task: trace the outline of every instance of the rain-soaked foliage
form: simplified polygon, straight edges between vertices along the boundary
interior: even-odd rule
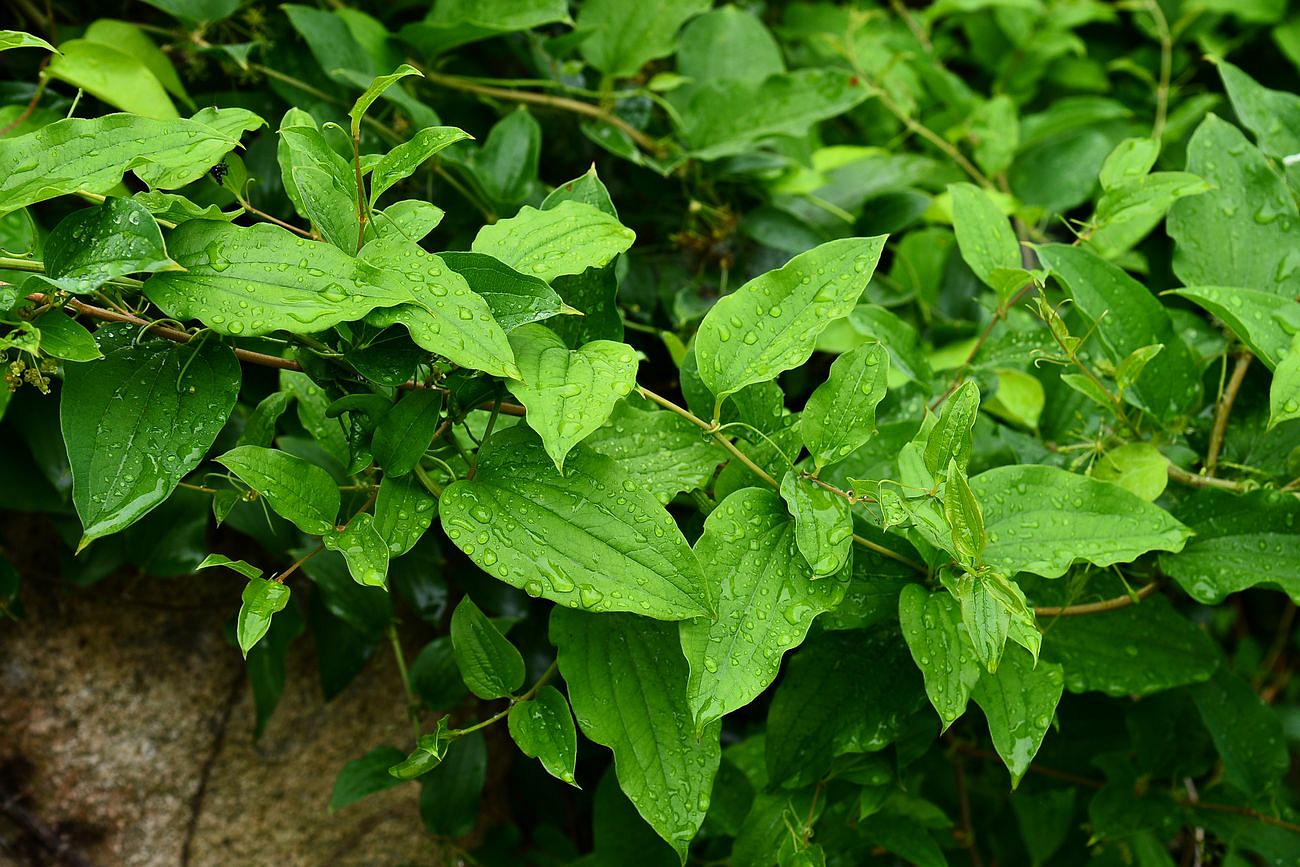
[[[1291,761],[1300,726],[1295,606],[1300,590],[1300,10],[1286,0],[982,0],[712,3],[707,0],[457,0],[275,4],[254,0],[151,0],[147,3],[18,3],[0,38],[0,348],[5,366],[1,506],[46,515],[63,535],[66,581],[83,586],[122,567],[228,585],[231,652],[245,655],[260,728],[277,708],[289,646],[313,634],[327,698],[368,673],[371,655],[397,652],[405,687],[375,718],[410,717],[409,742],[360,744],[337,776],[330,810],[399,785],[421,804],[426,833],[457,841],[467,863],[626,865],[1298,865],[1300,813]],[[24,578],[0,561],[0,609],[22,629]],[[488,764],[502,769],[495,809],[479,811]]]

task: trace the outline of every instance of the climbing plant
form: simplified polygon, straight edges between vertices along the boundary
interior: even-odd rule
[[[394,652],[406,691],[372,713],[411,720],[408,742],[359,744],[322,811],[401,785],[419,800],[427,833],[455,840],[480,864],[1194,864],[1297,864],[1300,831],[1291,752],[1300,733],[1295,604],[1300,598],[1300,95],[1300,16],[1283,0],[952,0],[915,4],[582,0],[285,5],[233,0],[149,0],[148,4],[18,4],[19,30],[0,31],[0,345],[9,389],[0,390],[0,507],[44,514],[63,538],[65,581],[84,586],[122,568],[228,586],[230,652],[245,655],[259,731],[276,710],[290,647],[313,632],[326,698],[368,674],[373,654]],[[489,755],[508,767],[507,815],[478,811]],[[0,610],[22,626],[24,578],[0,563]]]

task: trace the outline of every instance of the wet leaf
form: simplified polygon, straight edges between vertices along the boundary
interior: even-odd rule
[[[558,276],[580,274],[590,268],[604,266],[631,246],[636,234],[621,224],[616,218],[590,205],[574,201],[566,201],[543,211],[525,205],[515,217],[501,220],[480,230],[472,245],[473,252],[490,255],[521,273],[535,276],[549,283]]]
[[[40,348],[43,353],[56,358],[79,362],[90,361],[103,357],[93,335],[83,326],[59,310],[50,310],[36,318],[33,323],[40,332]]]
[[[1019,242],[1007,218],[987,193],[970,183],[949,184],[948,192],[952,200],[953,227],[962,257],[974,273],[987,285],[995,289],[1005,301],[1018,286],[1004,279],[1000,271],[1022,271],[1022,261]]]
[[[429,389],[413,389],[392,406],[376,426],[372,442],[372,449],[376,463],[384,469],[386,476],[401,476],[412,471],[427,451],[441,421],[442,393]]]
[[[948,592],[929,593],[919,584],[910,584],[904,587],[899,597],[899,615],[903,632],[913,659],[924,676],[926,692],[946,729],[964,713],[972,690],[980,676],[980,669],[957,603]]]
[[[475,479],[451,484],[440,499],[440,519],[448,537],[484,570],[534,596],[542,596],[562,605],[594,611],[630,611],[648,617],[675,620],[709,614],[710,596],[695,558],[673,520],[660,504],[610,459],[579,445],[569,456],[565,476],[560,475],[536,435],[524,426],[494,434],[481,449]]]
[[[1277,789],[1290,765],[1290,758],[1281,722],[1275,711],[1261,700],[1247,682],[1221,666],[1211,679],[1190,691],[1201,718],[1224,762],[1224,775],[1230,783],[1248,796],[1257,797]]]
[[[418,170],[424,163],[445,148],[457,142],[471,138],[468,133],[455,127],[438,126],[422,129],[406,141],[396,146],[383,156],[371,172],[370,191],[370,202],[372,207],[383,193]]]
[[[286,585],[275,581],[256,578],[247,584],[242,594],[242,600],[237,619],[236,631],[238,643],[243,654],[247,657],[249,649],[263,638],[269,629],[274,615],[284,609],[288,603],[291,589]]]
[[[538,277],[522,274],[487,254],[460,252],[447,252],[439,255],[447,266],[465,278],[471,290],[483,297],[500,326],[507,332],[526,324],[551,318],[562,312],[565,303],[550,285]]]
[[[1295,299],[1264,291],[1236,287],[1196,286],[1173,290],[1169,293],[1192,300],[1227,325],[1236,337],[1248,346],[1251,350],[1270,370],[1274,370],[1290,348],[1292,336],[1283,325],[1282,315],[1300,313],[1300,305]]]
[[[817,468],[842,460],[870,439],[876,428],[876,407],[885,396],[889,369],[888,353],[880,343],[867,343],[838,357],[832,365],[826,381],[816,389],[808,399],[799,421],[800,431]]]
[[[363,513],[353,517],[343,529],[330,528],[322,534],[322,543],[326,549],[341,553],[346,561],[349,572],[358,584],[373,587],[385,587],[389,561],[389,545],[375,527],[373,516]]]
[[[264,498],[274,511],[306,533],[319,536],[333,531],[340,506],[339,491],[334,481],[325,470],[283,451],[251,445],[242,445],[216,458],[242,481]]]
[[[438,501],[417,481],[408,477],[397,477],[385,475],[379,486],[374,512],[374,525],[377,532],[387,542],[390,558],[395,558],[409,551],[427,531],[437,510]]]
[[[451,618],[450,633],[458,666],[466,686],[478,697],[485,700],[503,698],[512,694],[522,686],[525,676],[524,661],[519,652],[473,602],[466,595],[457,606]]]
[[[607,422],[584,440],[584,445],[615,460],[628,476],[666,505],[679,492],[702,488],[725,457],[719,446],[696,426],[673,412],[637,410],[628,400],[617,403]]]
[[[695,344],[700,376],[718,402],[746,386],[773,379],[780,372],[802,365],[813,353],[817,337],[831,321],[846,315],[853,309],[871,277],[884,244],[884,236],[868,238],[850,238],[829,242],[798,256],[779,269],[758,276],[716,303],[701,323]]]
[[[782,479],[780,493],[794,521],[796,547],[810,568],[814,578],[822,578],[839,572],[850,561],[852,550],[853,521],[850,505],[844,497],[818,484],[815,480],[805,477],[792,467]]]
[[[627,344],[605,340],[593,341],[571,351],[556,334],[544,325],[530,324],[517,327],[508,337],[520,372],[519,380],[507,383],[509,390],[527,409],[526,421],[540,436],[557,469],[563,472],[565,458],[571,449],[607,421],[616,403],[629,394],[634,387],[638,363],[637,354]]]
[[[575,773],[577,756],[576,729],[568,702],[556,688],[548,685],[543,687],[533,699],[512,705],[508,715],[508,726],[511,737],[524,754],[539,760],[549,774],[577,788]]]
[[[681,645],[690,666],[687,699],[698,731],[756,698],[776,677],[783,653],[801,644],[815,616],[834,608],[843,597],[848,578],[846,573],[816,581],[795,544],[795,525],[776,493],[758,488],[746,488],[729,495],[709,516],[695,550],[696,558],[707,566],[710,581],[718,590],[716,619],[697,618],[680,624]]]
[[[87,293],[97,289],[109,280],[129,274],[162,270],[178,270],[178,266],[169,259],[159,227],[151,213],[141,204],[131,199],[108,197],[102,204],[74,211],[57,225],[45,242],[45,275],[50,282],[70,292]]]
[[[971,695],[986,715],[994,746],[1011,773],[1013,789],[1019,783],[1037,752],[1050,725],[1062,693],[1064,680],[1061,666],[1041,661],[1036,665],[1028,654],[1012,648],[1004,656],[996,674],[982,673]]]
[[[720,762],[719,723],[707,726],[698,734],[692,723],[686,694],[687,666],[679,649],[677,631],[672,625],[626,614],[590,614],[556,607],[551,614],[550,638],[559,650],[559,663],[579,726],[588,738],[612,749],[620,787],[650,826],[675,849],[683,862],[708,808],[714,778]]]

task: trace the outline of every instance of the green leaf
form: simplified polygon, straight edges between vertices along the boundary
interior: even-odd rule
[[[109,280],[129,274],[162,270],[175,270],[179,267],[168,258],[159,226],[150,212],[141,204],[131,199],[108,197],[102,204],[78,210],[61,220],[45,241],[45,275],[50,282],[70,292],[87,293],[97,289]]]
[[[562,473],[565,457],[573,447],[607,421],[615,405],[634,388],[637,368],[637,354],[626,344],[603,340],[590,342],[576,350],[569,350],[558,336],[544,325],[530,324],[515,329],[509,337],[520,372],[520,380],[507,382],[508,389],[528,410],[526,421],[540,436],[557,469]]]
[[[1006,217],[987,193],[970,183],[949,184],[947,189],[952,201],[953,227],[963,260],[985,284],[997,290],[1000,297],[1005,301],[1016,287],[992,278],[999,269],[1017,271],[1023,268],[1019,242]]]
[[[576,729],[567,700],[556,688],[548,685],[543,687],[533,699],[515,704],[510,708],[507,721],[510,735],[523,754],[539,760],[549,774],[577,788],[575,776],[577,754]]]
[[[691,155],[703,161],[750,152],[764,139],[779,136],[804,137],[815,123],[844,113],[869,98],[870,93],[857,76],[845,69],[825,67],[769,76],[761,81],[723,80],[687,85],[670,94]]]
[[[479,815],[480,799],[486,776],[487,752],[483,732],[472,732],[457,738],[457,743],[440,765],[421,780],[420,812],[427,831],[432,834],[449,838],[463,837],[472,831]]]
[[[371,105],[390,87],[403,78],[412,75],[423,77],[423,73],[414,67],[404,63],[399,66],[390,74],[376,77],[356,101],[348,113],[351,123],[351,128],[354,139],[360,136],[360,129],[362,118]]]
[[[256,580],[262,578],[263,570],[250,564],[243,560],[235,560],[220,554],[209,554],[198,565],[196,569],[208,568],[218,566],[225,566],[251,580]]]
[[[413,340],[424,349],[439,354],[464,367],[503,377],[518,377],[518,372],[506,334],[493,318],[487,302],[471,290],[463,277],[450,269],[436,256],[426,252],[416,244],[391,238],[369,242],[359,254],[362,259],[383,269],[389,282],[403,277],[412,288],[410,303],[372,313],[368,321],[382,327],[399,322],[407,327]]]
[[[983,517],[979,502],[972,492],[965,474],[954,459],[950,459],[947,469],[944,496],[944,515],[952,531],[953,546],[958,555],[973,564],[979,562],[987,541]]]
[[[350,256],[356,252],[360,226],[358,209],[355,205],[355,182],[350,179],[342,179],[314,166],[305,165],[292,167],[292,183],[301,201],[303,212],[324,239]]]
[[[345,468],[349,462],[350,450],[339,418],[330,416],[329,411],[331,401],[324,389],[303,372],[282,370],[280,374],[280,389],[291,393],[296,404],[297,419],[319,447],[341,468]]]
[[[838,573],[850,560],[852,553],[853,522],[850,506],[847,500],[791,468],[782,479],[780,492],[794,521],[796,547],[812,571],[812,578],[822,578]]]
[[[322,535],[333,531],[340,505],[339,491],[332,477],[322,468],[282,451],[251,445],[242,445],[215,458],[267,501],[272,510],[307,534]]]
[[[1175,243],[1173,270],[1184,285],[1238,286],[1273,293],[1294,299],[1300,292],[1300,212],[1286,184],[1259,150],[1254,148],[1236,127],[1211,114],[1201,123],[1188,144],[1187,171],[1203,178],[1214,187],[1213,191],[1179,201],[1171,208],[1166,230]]]
[[[79,362],[91,361],[103,357],[92,334],[83,326],[59,310],[50,310],[35,319],[33,323],[40,332],[40,349],[44,354],[60,359]]]
[[[568,688],[577,722],[588,738],[612,749],[620,787],[650,826],[675,849],[684,864],[688,846],[698,831],[707,810],[715,774],[720,763],[719,724],[708,726],[698,736],[692,724],[686,693],[687,665],[679,650],[677,632],[671,625],[625,614],[589,614],[556,607],[551,614],[550,639],[557,647],[559,666]]]
[[[948,592],[929,593],[920,584],[910,584],[904,587],[899,597],[899,617],[903,633],[914,661],[923,674],[927,696],[939,715],[945,730],[964,713],[973,688],[981,675],[974,648],[962,619],[960,607]]]
[[[539,186],[538,173],[541,143],[541,127],[528,110],[522,106],[504,117],[493,126],[481,148],[467,158],[466,165],[491,201],[502,205],[502,210],[516,206]]]
[[[397,786],[401,781],[389,773],[389,768],[403,761],[405,754],[394,746],[379,746],[361,758],[350,761],[341,769],[335,779],[329,803],[330,813],[335,812],[370,795]]]
[[[225,19],[237,11],[240,5],[240,0],[144,0],[147,4],[164,11],[179,19],[195,23],[211,23]]]
[[[303,38],[325,74],[336,81],[346,81],[343,71],[351,70],[362,74],[364,79],[360,86],[366,86],[374,72],[372,62],[365,50],[352,34],[343,17],[332,12],[297,4],[283,4],[281,8],[294,28]]]
[[[1164,349],[1147,364],[1138,380],[1126,394],[1140,407],[1167,421],[1190,410],[1200,399],[1200,371],[1186,344],[1176,330],[1166,310],[1150,292],[1118,267],[1079,247],[1055,244],[1038,247],[1041,262],[1060,279],[1081,311],[1097,323],[1097,333],[1111,361],[1117,365],[1136,350],[1154,343],[1163,343]]]
[[[1135,442],[1124,444],[1103,453],[1092,470],[1092,477],[1105,481],[1112,482],[1128,490],[1144,500],[1152,502],[1162,494],[1168,482],[1169,461],[1155,446],[1147,442]]]
[[[950,462],[955,461],[958,469],[964,473],[969,463],[973,447],[973,429],[980,405],[980,391],[974,380],[966,380],[945,402],[939,418],[927,435],[923,456],[926,468],[932,474],[945,473]]]
[[[241,108],[196,114],[214,124],[182,119],[162,121],[130,114],[112,114],[93,119],[72,118],[51,123],[32,133],[0,140],[0,216],[34,203],[79,190],[100,194],[111,192],[129,169],[155,189],[177,189],[203,176],[222,156],[238,145],[238,128],[249,129],[262,125],[261,119]]]
[[[472,290],[484,298],[498,323],[507,332],[526,324],[550,318],[562,312],[565,303],[552,287],[539,277],[522,274],[489,255],[469,252],[447,252],[439,255],[445,264],[464,278]]]
[[[1293,299],[1270,292],[1237,287],[1198,286],[1172,290],[1168,293],[1187,298],[1200,306],[1227,325],[1232,331],[1270,370],[1274,370],[1290,348],[1292,336],[1283,326],[1281,317],[1291,311],[1300,312],[1300,305]]]
[[[468,596],[464,596],[451,617],[450,633],[458,666],[466,686],[479,698],[487,700],[507,697],[520,688],[525,678],[525,664],[519,652],[473,602]]]
[[[354,516],[342,530],[331,527],[322,534],[322,543],[326,549],[341,553],[354,580],[364,586],[385,587],[389,560],[388,543],[375,527],[373,516],[363,513]]]
[[[237,638],[241,651],[246,658],[250,648],[261,640],[270,628],[272,617],[287,606],[290,595],[290,588],[286,585],[275,581],[256,578],[248,583],[243,590],[241,606],[239,610],[236,627]]]
[[[990,672],[995,672],[1002,658],[1006,640],[1011,638],[1023,646],[1037,659],[1041,638],[1022,590],[1012,580],[993,572],[981,574],[963,573],[954,579],[946,578],[944,583],[959,603],[964,624],[977,659]]]
[[[1108,190],[1119,187],[1126,183],[1146,177],[1155,165],[1160,153],[1160,142],[1155,139],[1147,137],[1136,137],[1123,140],[1108,155],[1100,170],[1099,181],[1104,189]]]
[[[441,764],[453,739],[449,733],[449,717],[445,715],[438,719],[434,733],[421,735],[417,740],[416,748],[402,761],[388,769],[389,774],[399,780],[409,780],[422,776]]]
[[[516,216],[482,228],[474,239],[471,251],[490,255],[517,271],[550,282],[558,276],[580,274],[590,268],[604,266],[630,247],[636,234],[621,224],[616,218],[594,207],[575,201],[567,201],[543,211],[525,205]]]
[[[428,160],[445,148],[459,141],[472,138],[469,134],[455,127],[438,126],[422,129],[405,142],[396,146],[381,158],[372,170],[370,185],[370,201],[372,206],[384,192],[411,175]]]
[[[698,618],[680,624],[681,645],[691,668],[686,695],[698,730],[754,700],[776,677],[783,653],[801,644],[814,617],[835,607],[842,600],[848,580],[847,573],[816,581],[795,544],[795,525],[778,496],[772,491],[749,487],[731,494],[709,515],[694,551],[699,562],[708,564],[710,581],[720,590],[717,619]]]
[[[1125,181],[1110,188],[1101,196],[1086,232],[1086,245],[1106,259],[1114,259],[1126,252],[1149,233],[1165,216],[1174,203],[1185,197],[1201,195],[1212,188],[1202,178],[1187,172],[1160,172]]]
[[[358,192],[355,181],[354,167],[328,144],[312,115],[300,109],[290,107],[281,121],[276,154],[285,191],[299,214],[311,220],[321,216],[342,222],[358,212]],[[313,190],[305,191],[298,188],[296,175],[304,169],[319,170],[329,179],[328,183],[317,178]],[[332,207],[340,212],[337,216],[327,213]],[[344,250],[350,255],[356,251],[354,246]]]
[[[1036,665],[1029,655],[1014,649],[1005,654],[996,674],[983,673],[974,688],[972,696],[986,716],[994,746],[1010,772],[1013,788],[1017,786],[1037,752],[1049,727],[1063,691],[1064,678],[1061,666],[1041,661]]]
[[[770,75],[784,73],[786,69],[779,45],[757,15],[730,5],[707,12],[691,20],[678,36],[676,49],[677,69],[680,74],[699,82],[735,79],[757,83]]]
[[[1247,682],[1221,666],[1209,681],[1193,688],[1191,692],[1202,720],[1223,760],[1225,778],[1234,786],[1251,798],[1260,798],[1278,787],[1290,766],[1290,759],[1281,721],[1272,708],[1261,700]]]
[[[402,38],[416,45],[430,59],[456,46],[511,32],[528,30],[557,22],[568,21],[567,3],[562,0],[440,0],[431,9],[422,23],[410,25],[402,29]]]
[[[1274,491],[1259,491],[1237,494],[1207,489],[1198,492],[1179,507],[1178,517],[1196,533],[1179,553],[1160,555],[1160,567],[1197,601],[1206,605],[1219,604],[1228,594],[1261,584],[1279,587],[1295,602],[1300,603],[1300,575],[1294,567],[1300,560],[1300,535],[1294,531],[1300,524],[1300,502],[1294,496]]]
[[[997,378],[997,390],[981,406],[987,412],[1010,422],[1035,431],[1046,403],[1046,396],[1041,381],[1031,374],[1015,369],[995,368],[993,372]]]
[[[889,369],[888,354],[881,343],[865,344],[838,357],[832,364],[826,381],[816,389],[808,399],[799,421],[800,432],[817,469],[843,459],[868,441],[876,431],[876,407],[885,396]]]
[[[11,30],[0,30],[0,51],[4,51],[17,48],[32,47],[43,48],[52,52],[57,51],[50,43],[29,33]]]
[[[366,241],[378,238],[395,238],[399,237],[412,242],[419,242],[441,223],[445,213],[442,209],[430,203],[416,200],[401,200],[383,210],[374,211],[366,227]]]
[[[1255,134],[1259,150],[1279,160],[1300,152],[1300,96],[1292,93],[1265,88],[1237,67],[1220,58],[1215,61],[1234,112],[1239,121]]]
[[[724,457],[714,442],[696,426],[673,412],[639,410],[626,401],[620,401],[604,426],[598,429],[583,442],[586,446],[615,460],[628,476],[666,505],[679,492],[703,488]]]
[[[1030,465],[999,467],[971,478],[971,487],[983,507],[988,544],[983,555],[986,562],[1009,572],[1025,571],[1051,578],[1062,576],[1076,560],[1083,560],[1100,567],[1129,562],[1150,550],[1181,551],[1192,531],[1161,509],[1117,485],[1092,479],[1050,466]]]
[[[774,379],[777,374],[805,363],[815,348],[816,338],[830,322],[851,312],[869,282],[884,244],[884,235],[868,238],[848,238],[826,243],[796,257],[780,268],[756,277],[716,303],[700,325],[695,344],[700,376],[718,402],[748,385]]]
[[[1176,612],[1166,599],[1158,595],[1128,607],[1088,616],[1062,617],[1050,624],[1043,652],[1043,659],[1061,664],[1065,674],[1065,686],[1072,692],[1100,691],[1112,696],[1145,696],[1176,687],[1209,679],[1219,665],[1219,652],[1214,642],[1205,631]]]
[[[684,22],[710,8],[710,0],[664,0],[650,5],[631,0],[589,0],[581,6],[576,25],[577,31],[589,33],[580,48],[583,58],[593,67],[608,76],[625,77],[635,75],[647,61],[670,55],[674,49],[674,38]]]
[[[1271,385],[1269,401],[1270,407],[1268,426],[1270,430],[1282,422],[1300,417],[1300,335],[1293,339],[1291,350],[1277,365]]]
[[[495,434],[481,447],[475,479],[452,483],[440,499],[440,521],[449,538],[484,570],[534,596],[542,596],[563,605],[595,611],[630,611],[648,617],[673,620],[709,614],[712,605],[698,564],[676,524],[659,503],[610,459],[579,445],[567,458],[567,475],[561,477],[534,432],[521,425]]]
[[[64,385],[60,401],[60,420],[72,475],[72,499],[85,530],[79,548],[98,538],[122,530],[164,501],[184,476],[196,468],[233,411],[240,383],[240,367],[231,350],[212,340],[193,347],[149,338],[134,344],[134,327],[108,326],[97,333],[103,360],[65,364]]]
[[[90,24],[83,35],[85,39],[109,46],[140,61],[166,90],[193,110],[194,104],[187,93],[171,61],[140,28],[127,22],[110,19],[98,19]]]
[[[395,558],[411,550],[428,529],[436,512],[438,501],[418,482],[408,477],[385,476],[380,484],[374,511],[374,523],[376,531],[387,541],[390,558]]]
[[[105,43],[83,39],[73,39],[61,43],[59,52],[54,55],[46,69],[46,75],[79,88],[113,106],[136,115],[162,120],[177,119],[179,115],[165,89],[150,69],[135,54],[127,53]]]
[[[425,454],[441,421],[442,393],[429,389],[413,389],[392,406],[376,426],[372,442],[372,449],[376,463],[385,471],[386,476],[399,476],[411,472]]]

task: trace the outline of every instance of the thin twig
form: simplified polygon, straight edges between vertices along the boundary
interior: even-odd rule
[[[1153,581],[1139,589],[1134,593],[1096,602],[1061,607],[1049,606],[1037,607],[1033,610],[1038,617],[1076,616],[1107,612],[1124,608],[1155,593],[1160,587],[1160,581]]]
[[[6,136],[15,129],[22,125],[34,112],[45,90],[48,80],[43,72],[44,66],[48,63],[48,59],[41,63],[41,72],[36,89],[31,99],[23,111],[12,121],[0,129],[0,137]]]
[[[1249,486],[1239,482],[1193,473],[1170,463],[1167,470],[1170,479],[1181,484],[1196,488],[1214,488],[1236,492],[1244,492],[1249,490]]]
[[[1160,44],[1160,67],[1155,95],[1156,103],[1156,111],[1153,123],[1151,137],[1159,142],[1162,137],[1166,123],[1169,91],[1172,69],[1172,58],[1173,38],[1166,18],[1157,0],[1146,0],[1145,7],[1153,19]]]
[[[1219,401],[1211,433],[1204,465],[1204,474],[1208,477],[1214,476],[1225,437],[1230,415],[1237,396],[1253,358],[1250,353],[1243,353],[1237,356],[1236,364]]]
[[[624,133],[645,151],[657,155],[664,154],[664,148],[652,138],[623,119],[596,105],[570,98],[534,92],[483,85],[460,77],[424,70],[425,77],[430,83],[452,89],[487,97],[554,108],[589,117],[616,128]]]

